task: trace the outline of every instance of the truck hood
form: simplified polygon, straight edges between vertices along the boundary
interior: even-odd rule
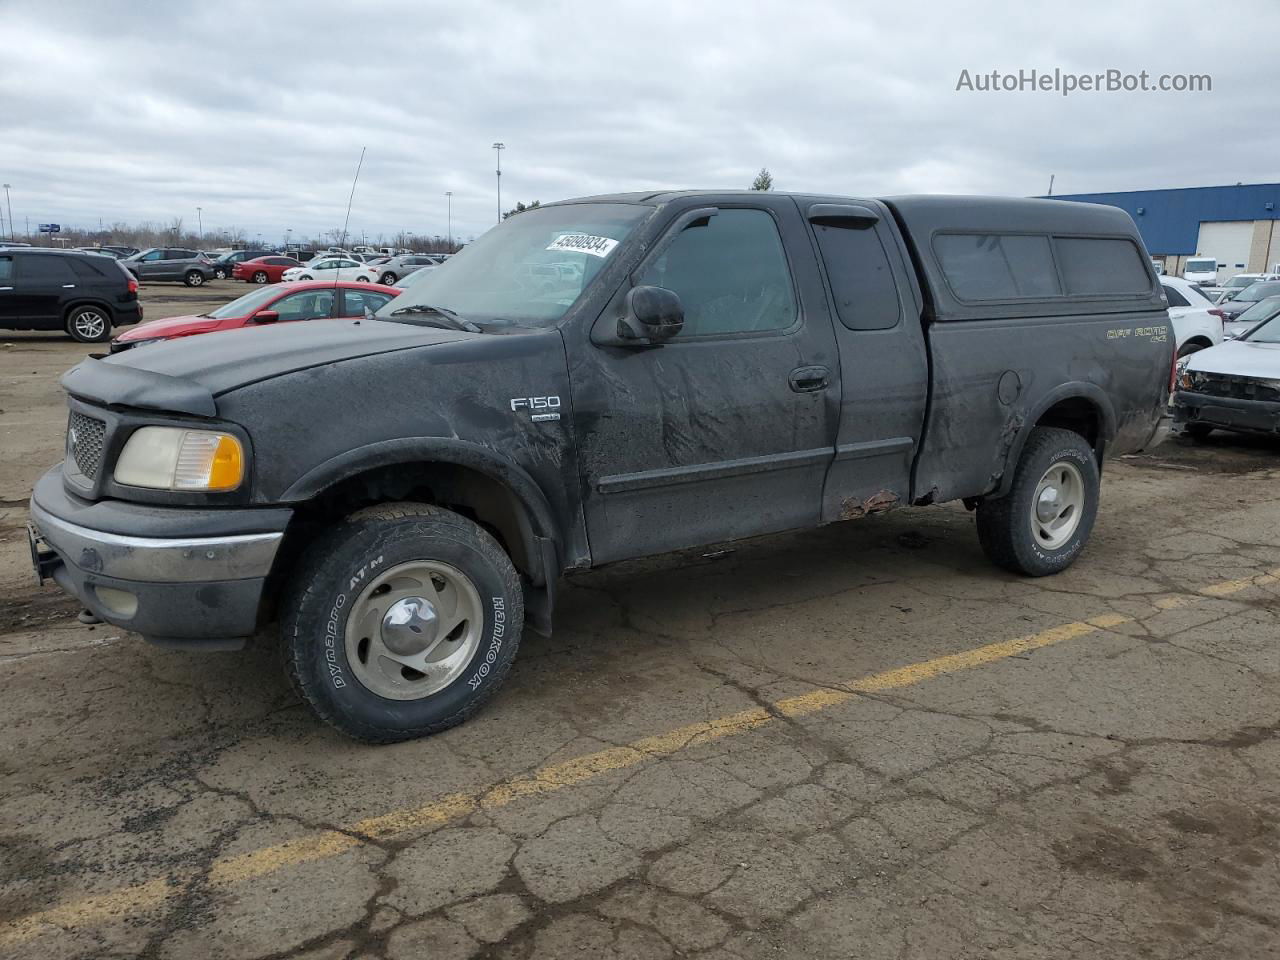
[[[313,367],[374,355],[476,338],[479,334],[375,320],[316,320],[270,327],[226,331],[215,337],[180,338],[100,359],[89,358],[66,372],[61,382],[70,394],[92,402],[188,413],[199,416],[216,416],[215,397],[247,384]]]
[[[1187,369],[1191,371],[1261,379],[1280,379],[1280,344],[1232,340],[1217,346],[1194,353],[1189,359]]]

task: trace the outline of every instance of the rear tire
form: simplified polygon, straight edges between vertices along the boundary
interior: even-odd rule
[[[1204,344],[1190,342],[1185,344],[1178,350],[1177,357],[1179,359],[1189,356],[1206,348]]]
[[[301,697],[320,719],[359,741],[386,743],[430,735],[460,723],[476,712],[501,685],[516,655],[523,622],[523,601],[519,577],[507,554],[492,536],[473,522],[453,512],[421,503],[391,503],[363,509],[341,521],[306,552],[282,607],[281,630],[286,673]],[[399,657],[424,656],[422,672],[403,664]]]
[[[187,287],[197,287],[202,285],[205,281],[203,274],[195,270],[190,270],[184,276],[184,282]]]
[[[75,340],[82,343],[99,343],[110,339],[111,324],[107,311],[95,306],[84,306],[73,309],[68,315],[66,325],[67,332]]]
[[[256,271],[253,275],[252,279],[255,284],[266,284],[269,278],[265,271]]]
[[[365,276],[359,275],[355,277],[355,282],[369,282],[369,278]]]
[[[1032,430],[1015,469],[1013,484],[1008,496],[982,502],[977,510],[977,529],[981,547],[992,562],[1007,569],[1030,576],[1047,576],[1061,571],[1072,564],[1088,540],[1096,516],[1100,486],[1098,466],[1093,451],[1086,439],[1076,432],[1059,428],[1037,427]]]
[[[220,267],[214,269],[214,278],[220,280],[227,279],[228,273],[226,269]]]

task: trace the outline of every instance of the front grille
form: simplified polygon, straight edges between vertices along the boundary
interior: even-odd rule
[[[1205,395],[1245,400],[1280,402],[1280,391],[1275,386],[1245,377],[1230,376],[1214,374],[1201,374],[1202,379],[1195,388],[1195,392]]]
[[[104,421],[93,418],[77,411],[71,411],[68,428],[68,450],[79,472],[88,479],[95,479],[102,459],[106,426]]]

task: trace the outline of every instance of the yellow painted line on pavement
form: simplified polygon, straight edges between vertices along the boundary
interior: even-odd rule
[[[860,694],[881,692],[915,685],[936,677],[963,672],[1134,621],[1134,617],[1109,613],[1005,641],[1000,641],[776,700],[767,709],[755,708],[693,724],[553,764],[476,793],[454,793],[415,808],[400,809],[353,823],[346,832],[326,831],[215,861],[206,880],[212,888],[226,888],[291,866],[337,856],[365,842],[361,838],[386,839],[460,820],[478,809],[498,809],[524,798],[549,794],[695,746],[758,729],[782,718],[805,717],[850,701]],[[0,946],[28,941],[49,928],[92,927],[131,916],[157,906],[181,892],[185,882],[159,878],[53,907],[14,919],[0,926]],[[1174,609],[1209,598],[1230,596],[1246,589],[1280,582],[1280,570],[1206,586],[1198,594],[1168,595],[1151,601],[1157,609]]]

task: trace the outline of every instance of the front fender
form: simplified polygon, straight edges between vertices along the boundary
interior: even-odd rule
[[[510,489],[524,506],[534,531],[538,536],[556,541],[560,540],[548,500],[534,479],[521,467],[491,448],[467,441],[438,437],[408,437],[375,442],[346,451],[315,466],[289,486],[280,499],[286,503],[306,501],[335,484],[372,468],[420,462],[448,463],[470,468],[486,474]]]

